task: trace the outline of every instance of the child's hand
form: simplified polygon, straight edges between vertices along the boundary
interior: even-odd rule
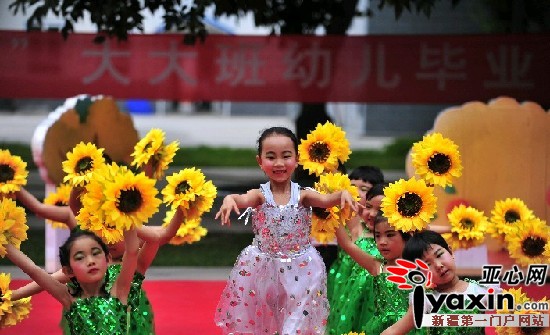
[[[221,218],[221,224],[230,226],[231,222],[230,221],[230,215],[233,210],[236,214],[240,214],[239,208],[238,207],[235,201],[231,195],[227,195],[224,199],[219,211],[216,214],[215,219]]]
[[[341,201],[340,208],[344,208],[347,205],[349,205],[353,211],[357,212],[358,210],[358,202],[354,200],[350,193],[346,190],[342,190],[341,193],[340,199]]]

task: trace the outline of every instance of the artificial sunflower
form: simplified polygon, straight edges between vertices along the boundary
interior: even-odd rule
[[[439,133],[434,133],[429,135],[424,136],[422,141],[416,142],[413,146],[411,152],[412,163],[415,169],[417,175],[425,180],[428,185],[438,185],[443,187],[452,186],[452,179],[460,177],[462,172],[462,166],[458,146],[452,140],[445,138]]]
[[[508,198],[502,201],[496,201],[493,209],[491,212],[490,224],[488,226],[487,232],[491,234],[491,236],[499,239],[504,242],[506,236],[511,233],[516,229],[516,225],[521,222],[535,217],[534,216],[533,212],[527,207],[523,201],[517,198]]]
[[[341,335],[365,335],[365,333],[363,332],[359,333],[351,331],[351,332],[344,334]]]
[[[130,229],[133,226],[139,226],[148,220],[152,215],[156,213],[161,202],[156,196],[159,193],[155,186],[155,180],[146,177],[144,173],[135,174],[125,167],[119,167],[114,182],[104,183],[104,202],[101,207],[105,213],[108,221],[112,222],[118,228],[122,230]]]
[[[165,138],[165,134],[161,129],[153,128],[134,147],[134,151],[131,155],[134,159],[131,164],[139,168],[149,163],[151,164],[153,178],[160,179],[164,174],[164,172],[172,161],[179,147],[179,143],[175,141],[167,145],[164,144]]]
[[[357,187],[353,185],[347,175],[340,173],[326,173],[321,175],[318,182],[316,182],[314,186],[317,191],[323,194],[328,194],[345,190],[348,191],[355,201],[359,201],[360,197]],[[354,212],[347,206],[341,209],[338,205],[326,210],[329,214],[327,218],[330,221],[337,216],[339,222],[335,222],[335,228],[340,224],[346,225],[344,224],[353,216]],[[322,219],[320,216],[318,219]]]
[[[308,134],[305,140],[302,139],[298,148],[299,162],[311,174],[320,175],[324,172],[335,172],[340,164],[348,160],[351,151],[349,147],[349,143],[345,136],[345,132],[340,128],[327,121],[324,125],[318,124],[315,129]]]
[[[0,318],[9,313],[11,313],[12,307],[12,303],[11,298],[12,292],[9,288],[10,280],[10,274],[0,273]]]
[[[72,187],[67,184],[63,184],[57,187],[55,192],[48,194],[44,200],[44,203],[48,205],[59,206],[69,206],[69,200]],[[53,221],[49,219],[45,221],[50,224],[54,228],[67,228],[66,224],[62,222]]]
[[[0,316],[0,328],[4,328],[15,325],[30,315],[30,311],[32,308],[31,297],[26,297],[28,298],[23,298],[18,300],[12,301],[12,305],[11,312]]]
[[[5,246],[9,243],[19,249],[21,242],[27,239],[27,233],[28,227],[26,224],[26,214],[24,209],[16,205],[16,202],[8,198],[0,199],[0,257],[4,257],[6,254],[6,250]]]
[[[93,231],[109,243],[114,243],[122,238],[122,232],[134,226],[139,226],[145,222],[156,212],[161,201],[155,197],[158,192],[155,186],[155,180],[146,177],[144,173],[135,174],[125,166],[119,166],[113,163],[95,171],[92,178],[86,187],[86,193],[81,197],[83,207],[78,214],[77,219],[81,228]]]
[[[72,151],[67,153],[67,160],[63,161],[62,164],[63,170],[66,174],[62,182],[68,182],[73,186],[84,186],[92,177],[93,171],[104,166],[105,164],[105,159],[103,155],[104,148],[98,148],[92,143],[87,143],[81,142],[75,146]]]
[[[28,171],[26,170],[27,164],[19,156],[11,155],[10,150],[0,150],[0,193],[8,193],[20,191],[20,187],[26,185],[27,181]]]
[[[460,206],[454,208],[447,216],[451,227],[452,237],[458,237],[459,240],[465,240],[466,245],[471,244],[472,246],[477,245],[483,242],[488,223],[488,219],[483,212],[469,206],[460,205]]]
[[[175,245],[190,244],[198,241],[207,234],[207,229],[201,226],[201,218],[196,218],[198,219],[185,220],[180,226],[177,231],[175,236],[170,239],[169,244]],[[168,225],[174,215],[175,209],[167,212],[163,225],[164,227]]]
[[[530,264],[548,264],[548,258],[544,255],[545,247],[548,243],[550,239],[550,228],[546,223],[546,222],[537,218],[533,218],[521,222],[517,229],[506,239],[508,252],[513,259],[521,266],[527,266]]]
[[[161,191],[164,202],[174,208],[181,207],[187,219],[196,219],[205,212],[211,209],[217,193],[216,188],[211,181],[206,181],[204,175],[201,170],[193,167],[184,169],[166,178],[167,184],[165,188]]]
[[[381,209],[390,224],[398,230],[406,232],[425,229],[436,212],[436,198],[433,192],[433,187],[428,187],[423,179],[417,180],[413,177],[408,180],[401,179],[384,188],[384,198],[382,201]]]

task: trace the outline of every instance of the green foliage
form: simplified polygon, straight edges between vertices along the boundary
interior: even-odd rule
[[[147,11],[153,14],[162,13],[166,30],[184,32],[184,43],[194,43],[197,38],[203,40],[206,36],[206,30],[204,25],[205,9],[211,5],[215,6],[214,16],[241,16],[252,13],[257,26],[270,27],[274,34],[312,34],[317,28],[324,27],[328,34],[344,34],[349,27],[354,16],[363,15],[373,15],[373,9],[359,9],[359,0],[308,0],[302,1],[288,0],[266,1],[261,0],[239,1],[215,0],[160,0],[92,1],[70,0],[57,1],[53,0],[13,0],[9,7],[13,14],[24,13],[29,9],[32,13],[27,22],[27,30],[40,28],[45,17],[52,14],[65,22],[61,32],[65,39],[74,31],[74,24],[79,20],[89,17],[97,32],[94,42],[101,43],[108,37],[115,37],[119,40],[127,40],[129,32],[143,31],[143,12]],[[403,12],[415,10],[429,17],[434,4],[442,0],[378,0],[378,8],[390,7],[394,9],[396,18],[400,17]],[[448,0],[454,5],[461,0]]]
[[[187,148],[183,147],[178,150],[171,166],[192,167],[254,167],[258,165],[255,159],[256,153],[256,149],[215,148],[202,146],[198,147]],[[381,169],[396,170],[403,170],[406,156],[413,143],[421,138],[398,138],[385,148],[381,150],[353,150],[349,160],[346,163],[346,167],[351,168],[366,164],[379,166]],[[20,156],[28,165],[27,170],[36,169],[30,148],[26,145],[22,144],[6,143],[0,143],[0,149],[8,149],[12,154]]]

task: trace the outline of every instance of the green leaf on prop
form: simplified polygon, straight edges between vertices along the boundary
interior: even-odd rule
[[[90,107],[92,103],[91,98],[87,97],[82,99],[78,99],[78,100],[75,106],[75,110],[79,116],[79,121],[81,124],[86,123],[88,115],[89,115],[89,107]]]
[[[446,186],[444,189],[445,193],[450,194],[456,194],[456,188],[453,186]]]

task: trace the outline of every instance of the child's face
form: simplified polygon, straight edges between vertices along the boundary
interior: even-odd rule
[[[432,274],[432,280],[435,285],[439,285],[448,283],[452,281],[456,275],[456,268],[454,258],[452,254],[440,245],[435,244],[431,244],[424,254],[423,253],[422,259],[429,267]]]
[[[374,229],[374,221],[380,209],[383,197],[383,195],[379,195],[373,197],[365,202],[365,208],[361,212],[361,217],[365,222],[371,231]]]
[[[360,179],[352,179],[354,180],[350,180],[351,184],[357,187],[359,194],[360,197],[359,202],[360,204],[365,205],[366,199],[366,195],[368,192],[373,186],[370,182],[366,182]]]
[[[257,161],[261,168],[270,180],[278,182],[283,182],[289,180],[297,166],[297,155],[292,140],[287,136],[275,134],[263,139],[261,155],[256,156]]]
[[[378,250],[380,251],[380,253],[386,260],[391,261],[401,257],[405,242],[402,237],[400,233],[386,221],[376,224],[374,235]]]
[[[70,252],[70,266],[71,274],[75,276],[80,283],[91,283],[101,281],[103,278],[107,269],[107,258],[100,244],[92,238],[87,236],[76,239],[72,245]]]

